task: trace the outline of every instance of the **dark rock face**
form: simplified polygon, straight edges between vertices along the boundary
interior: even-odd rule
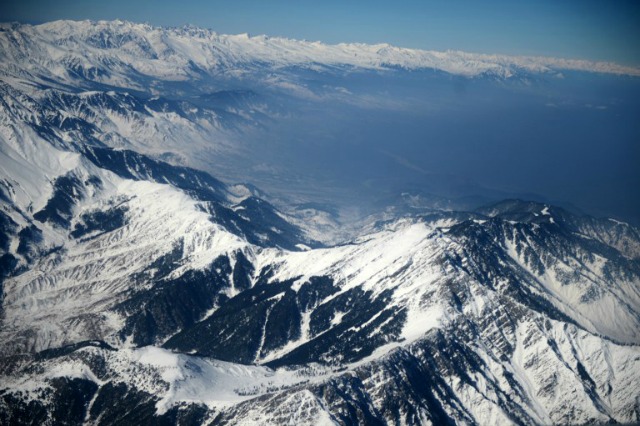
[[[291,290],[292,281],[282,283],[258,284],[252,288],[241,293],[224,304],[208,318],[192,327],[184,329],[165,343],[165,347],[183,352],[195,351],[200,354],[224,360],[245,363],[250,363],[259,357],[262,351],[283,346],[286,342],[300,337],[300,311],[297,304],[296,293]],[[261,345],[262,340],[267,346]]]
[[[208,310],[223,303],[228,297],[220,292],[230,286],[227,276],[232,272],[228,257],[220,257],[214,261],[206,271],[189,271],[178,278],[161,280],[148,290],[140,292],[117,306],[116,311],[122,313],[127,319],[124,327],[121,331],[122,337],[132,336],[134,342],[141,346],[158,343],[177,332],[194,326]],[[160,274],[162,274],[162,266],[168,267],[167,271],[171,271],[171,263],[165,263],[168,259],[163,259],[156,264],[160,267]]]
[[[33,400],[28,403],[23,402],[19,397],[12,394],[0,394],[0,420],[7,425],[28,425],[57,424],[74,425],[87,423],[102,425],[154,425],[201,424],[205,418],[207,411],[204,406],[194,404],[182,407],[178,406],[161,415],[157,415],[155,405],[158,399],[150,394],[134,390],[124,383],[108,383],[102,386],[85,379],[76,379],[58,378],[51,381],[51,388],[43,391],[40,400]]]
[[[97,385],[91,381],[80,379],[57,378],[50,381],[51,388],[42,392],[40,401],[35,400],[25,403],[10,394],[4,394],[1,403],[5,410],[0,410],[0,418],[4,417],[2,424],[26,424],[30,425],[45,424],[53,420],[60,424],[80,424],[84,421],[86,414],[86,407],[97,389]],[[46,400],[54,402],[47,405]]]
[[[80,217],[80,221],[75,226],[70,235],[74,238],[81,238],[92,233],[98,233],[95,236],[118,229],[126,224],[126,206],[120,206],[104,211],[97,210],[93,212],[83,213]]]
[[[22,229],[18,234],[19,240],[19,244],[17,249],[17,253],[20,254],[29,260],[34,260],[38,253],[38,244],[43,241],[42,231],[34,224]]]
[[[0,250],[5,252],[9,250],[10,240],[11,242],[11,236],[15,234],[17,230],[18,226],[8,215],[0,211]]]
[[[294,291],[292,287],[296,280],[269,283],[259,282],[252,288],[227,301],[208,318],[190,327],[186,327],[166,342],[164,347],[182,352],[193,353],[233,362],[250,363],[262,359],[270,352],[302,338],[302,317],[305,313],[309,318],[308,341],[281,358],[269,362],[268,366],[301,365],[311,362],[332,363],[337,364],[359,360],[369,355],[378,347],[398,338],[406,316],[402,309],[385,308],[390,300],[390,292],[375,297],[359,289],[354,289],[341,294],[324,303],[318,304],[339,291],[330,277],[313,277]],[[336,325],[331,322],[340,315],[340,323]]]
[[[292,351],[279,360],[271,361],[268,365],[275,367],[302,364],[311,362],[336,363],[354,362],[370,355],[377,347],[398,339],[406,319],[406,312],[398,307],[387,308],[391,296],[390,291],[374,298],[369,292],[365,292],[360,289],[353,289],[339,295],[328,302],[321,305],[311,313],[309,335],[312,340]],[[333,327],[332,321],[337,315],[341,315],[341,322]]]
[[[84,198],[84,187],[83,183],[78,177],[73,174],[68,175],[57,177],[53,184],[54,191],[46,206],[41,210],[33,215],[34,219],[43,222],[50,222],[56,225],[67,229],[72,216],[72,210],[78,201]],[[92,181],[88,184],[94,184]]]
[[[0,295],[2,290],[1,286],[5,277],[9,276],[16,266],[18,261],[15,256],[8,252],[10,247],[11,240],[17,232],[18,226],[9,216],[2,212],[0,212]]]
[[[19,261],[12,254],[8,253],[3,253],[0,257],[0,284],[4,278],[10,275],[17,265]]]

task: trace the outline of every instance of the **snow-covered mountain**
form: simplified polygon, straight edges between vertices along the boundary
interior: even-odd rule
[[[331,45],[261,37],[225,36],[194,28],[167,29],[117,22],[57,22],[38,26],[4,25],[0,34],[0,111],[0,276],[2,287],[0,342],[0,423],[5,424],[160,424],[574,424],[640,421],[640,230],[623,222],[580,215],[548,204],[509,200],[465,212],[435,211],[377,222],[335,245],[328,242],[336,226],[334,215],[315,207],[298,210],[298,216],[273,205],[258,188],[192,167],[223,153],[243,157],[234,141],[288,112],[243,78],[259,67],[275,86],[298,89],[291,67],[360,68],[424,67],[470,76],[489,73],[502,78],[518,72],[544,72],[567,68],[634,74],[635,70],[600,64],[413,51],[385,46]]]
[[[203,75],[243,74],[262,66],[281,68],[297,66],[312,67],[332,67],[383,68],[387,67],[430,68],[460,75],[473,76],[486,73],[507,77],[521,70],[532,72],[549,72],[553,70],[579,70],[620,74],[639,75],[638,69],[614,64],[538,57],[516,57],[474,54],[454,51],[441,52],[405,49],[383,44],[378,45],[348,44],[328,45],[321,43],[260,36],[218,34],[212,31],[191,27],[165,29],[122,21],[57,21],[36,26],[9,24],[3,26],[2,49],[2,72],[17,78],[26,78],[40,82],[53,75],[65,82],[74,82],[79,78],[108,85],[127,86],[146,91],[150,85],[141,82],[143,78],[167,81],[200,80]],[[18,71],[13,65],[18,63],[22,65]]]

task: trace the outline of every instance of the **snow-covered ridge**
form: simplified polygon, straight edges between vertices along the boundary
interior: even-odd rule
[[[487,74],[507,78],[519,73],[544,73],[569,70],[636,76],[640,76],[640,69],[607,62],[596,62],[573,59],[482,54],[453,51],[436,51],[402,48],[384,44],[371,45],[356,43],[330,45],[319,42],[304,41],[260,35],[252,37],[246,34],[226,35],[195,27],[165,28],[116,20],[118,21],[57,21],[34,26],[19,24],[0,24],[0,53],[2,74],[15,75],[16,66],[40,73],[48,69],[55,75],[64,76],[66,67],[72,66],[75,72],[95,68],[97,73],[90,79],[113,80],[115,74],[133,71],[147,76],[175,80],[183,80],[203,72],[208,73],[232,72],[258,65],[277,68],[293,66],[326,67],[342,66],[369,69],[399,68],[412,69],[433,69],[457,75],[473,77]],[[106,65],[110,71],[109,76],[101,75],[99,70]]]

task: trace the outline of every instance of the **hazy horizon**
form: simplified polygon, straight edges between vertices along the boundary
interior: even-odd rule
[[[402,47],[432,50],[458,50],[478,53],[557,57],[598,61],[610,61],[630,66],[640,66],[640,27],[636,24],[640,18],[640,4],[633,1],[608,2],[595,0],[576,2],[558,2],[547,0],[533,3],[516,1],[495,0],[480,3],[467,0],[449,2],[413,0],[397,3],[383,1],[365,2],[347,2],[275,1],[266,3],[255,0],[232,1],[228,0],[209,1],[191,0],[176,3],[165,1],[157,2],[148,0],[132,2],[121,0],[106,3],[71,0],[48,2],[41,0],[0,3],[0,20],[39,23],[61,19],[84,20],[121,19],[163,26],[179,26],[190,24],[230,34],[249,33],[335,43],[345,42],[388,43]]]

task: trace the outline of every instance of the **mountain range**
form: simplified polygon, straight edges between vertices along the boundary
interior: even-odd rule
[[[408,193],[400,197],[414,201],[345,225],[332,206],[309,202],[297,188],[293,205],[260,189],[263,182],[234,180],[260,177],[264,170],[243,160],[254,145],[242,141],[268,131],[275,124],[295,117],[291,102],[365,102],[368,98],[337,86],[315,84],[309,74],[330,75],[333,82],[354,74],[374,72],[392,80],[395,72],[432,72],[440,76],[528,84],[540,75],[556,78],[566,70],[638,78],[638,69],[580,61],[408,50],[385,45],[334,45],[248,35],[227,36],[192,27],[166,29],[119,21],[82,22],[60,21],[41,25],[3,24],[0,28],[0,324],[0,424],[311,424],[583,424],[640,422],[640,228],[615,219],[594,217],[545,202],[508,199],[472,206],[449,200],[420,204]],[[278,171],[269,175],[286,186],[298,177]]]

